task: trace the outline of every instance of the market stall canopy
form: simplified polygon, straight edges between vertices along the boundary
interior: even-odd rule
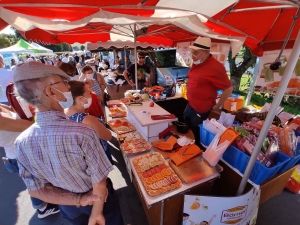
[[[299,11],[298,12],[299,5],[299,1],[267,1],[263,2],[255,1],[249,1],[241,0],[230,6],[208,19],[205,25],[217,32],[224,35],[241,36],[246,36],[245,44],[251,51],[255,55],[262,56],[263,51],[267,51],[281,49],[282,46],[291,26],[294,17],[297,19],[288,42],[286,48],[292,48],[294,44],[297,34],[300,28]]]
[[[6,48],[0,49],[0,53],[34,53],[34,52],[36,49],[28,43],[22,39],[20,39],[16,44]]]
[[[53,51],[53,50],[48,49],[36,43],[32,42],[31,45],[36,48],[39,52],[41,54],[54,54]]]
[[[139,33],[137,41],[166,46],[176,46],[176,41],[188,41],[200,35],[231,42],[234,52],[239,50],[245,38],[221,35],[209,29],[203,24],[202,19],[206,20],[200,13],[211,16],[235,2],[231,0],[224,0],[220,5],[218,0],[213,0],[208,3],[206,0],[194,1],[165,1],[151,0],[147,1],[133,0],[113,0],[108,2],[80,1],[63,1],[54,0],[49,3],[44,0],[36,1],[29,3],[24,0],[2,0],[0,4],[0,18],[16,28],[27,38],[36,42],[51,43],[55,44],[63,42],[72,43],[76,42],[83,43],[87,41],[93,42],[100,41],[104,42],[109,41],[127,41],[133,38],[132,32],[133,28],[133,24],[137,24]],[[169,38],[174,35],[174,39]],[[173,27],[177,29],[169,29]],[[170,36],[166,36],[168,32]]]

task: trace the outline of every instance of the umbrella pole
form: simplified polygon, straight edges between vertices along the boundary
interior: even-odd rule
[[[244,104],[244,106],[246,106],[250,104],[250,102],[254,89],[255,84],[259,73],[259,70],[261,62],[261,57],[257,57],[256,64],[254,68],[254,70],[252,78],[249,89],[246,100]]]
[[[256,161],[257,156],[260,150],[264,140],[267,134],[274,117],[279,105],[280,105],[282,98],[287,87],[290,79],[299,57],[300,51],[300,31],[299,31],[288,61],[286,67],[275,96],[263,126],[262,128],[259,136],[250,159],[243,177],[238,189],[237,194],[237,196],[241,195],[243,192],[253,168]]]
[[[136,41],[136,24],[134,24],[134,46],[135,62],[135,80],[136,90],[138,90],[138,85],[137,81],[138,83],[137,72],[137,60],[138,60],[137,56]]]

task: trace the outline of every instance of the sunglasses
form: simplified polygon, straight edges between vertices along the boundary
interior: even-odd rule
[[[140,56],[137,58],[144,59],[146,57],[140,57]]]

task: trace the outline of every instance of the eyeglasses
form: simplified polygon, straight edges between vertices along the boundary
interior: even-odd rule
[[[66,87],[67,86],[70,84],[68,84],[68,80],[64,80],[50,84],[50,86],[60,83],[64,83]]]

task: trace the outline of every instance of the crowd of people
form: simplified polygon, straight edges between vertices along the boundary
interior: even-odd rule
[[[27,58],[27,62],[16,64],[12,70],[4,69],[3,58],[0,54],[1,91],[4,96],[7,83],[13,82],[15,90],[15,95],[20,97],[35,108],[33,118],[21,119],[9,103],[9,99],[1,98],[0,111],[0,146],[4,147],[6,156],[3,160],[5,166],[10,172],[19,174],[27,187],[32,203],[33,208],[37,209],[38,218],[44,218],[53,214],[59,213],[72,224],[123,224],[117,196],[112,186],[112,182],[107,176],[112,169],[113,162],[108,141],[112,139],[111,131],[107,129],[102,108],[103,96],[106,86],[103,76],[97,72],[90,61],[85,60],[85,64],[78,69],[77,64],[71,64],[70,56],[66,55],[55,63],[49,58],[43,58],[44,63],[39,59]],[[80,70],[80,76],[76,72]],[[47,64],[46,61],[54,63]]]

